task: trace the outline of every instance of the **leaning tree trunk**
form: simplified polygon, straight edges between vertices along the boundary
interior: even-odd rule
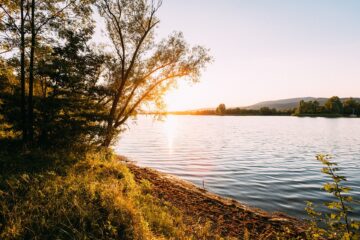
[[[105,132],[105,136],[103,137],[105,137],[101,145],[102,146],[108,148],[110,146],[114,136],[113,131],[114,131],[113,120],[109,120],[107,124],[107,128]]]
[[[112,103],[112,108],[111,106],[109,117],[107,123],[107,127],[105,132],[105,136],[104,140],[101,145],[104,147],[109,147],[113,139],[114,134],[114,123],[117,105],[120,99],[120,94],[118,93],[116,93]]]
[[[112,141],[112,135],[108,134],[107,134],[103,143],[102,146],[108,148],[110,145]]]

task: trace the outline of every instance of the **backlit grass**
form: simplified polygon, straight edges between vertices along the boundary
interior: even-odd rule
[[[0,239],[123,239],[208,239],[210,235],[209,226],[186,226],[179,211],[166,202],[162,202],[149,194],[150,183],[146,181],[137,184],[128,168],[107,151],[92,151],[86,154],[72,155],[49,153],[41,155],[51,157],[56,163],[54,168],[50,163],[45,168],[39,159],[34,159],[37,155],[19,157],[13,161],[27,161],[40,162],[43,168],[39,167],[30,171],[23,170],[9,173],[3,172],[0,179]],[[62,157],[69,157],[64,162],[60,168],[58,163]],[[5,159],[10,160],[11,156],[7,155]],[[74,162],[76,158],[82,158],[78,161]],[[50,162],[47,158],[44,162]],[[4,159],[1,164],[4,166]],[[2,156],[6,155],[3,151]]]

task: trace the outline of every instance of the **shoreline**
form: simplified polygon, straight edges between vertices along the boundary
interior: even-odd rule
[[[118,159],[126,165],[134,175],[136,181],[139,182],[146,180],[150,182],[152,186],[150,191],[152,195],[162,201],[169,203],[178,209],[183,213],[188,224],[203,223],[201,224],[211,223],[213,234],[219,234],[224,237],[237,238],[246,238],[243,236],[248,236],[252,239],[276,239],[278,236],[287,238],[300,237],[305,237],[306,225],[304,221],[279,212],[270,213],[260,209],[248,206],[236,200],[219,196],[195,185],[170,174],[163,173],[151,168],[138,167],[136,163],[129,161],[124,157],[118,156]]]
[[[158,113],[160,114],[154,113],[142,113],[138,115],[152,115],[173,116],[204,116],[225,117],[229,116],[242,117],[248,117],[252,116],[265,117],[287,117],[308,118],[336,118],[359,119],[360,117],[360,116],[352,116],[337,114],[285,114],[274,114],[270,115],[250,114],[225,114],[221,115],[215,114],[208,114],[180,113],[182,114],[176,113]]]

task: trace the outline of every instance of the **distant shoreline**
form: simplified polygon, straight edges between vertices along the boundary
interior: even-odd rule
[[[258,116],[267,117],[272,116],[297,117],[302,118],[306,117],[315,118],[360,118],[360,116],[353,116],[338,114],[276,114],[268,115],[262,114],[264,115],[258,114],[223,114],[203,113],[196,113],[186,112],[182,113],[176,112],[168,112],[166,113],[143,113],[140,115],[162,115],[183,116],[217,116],[221,117],[232,116],[240,116],[238,117],[245,116]]]
[[[350,118],[355,118],[360,116],[360,98],[339,98],[337,95],[330,98],[313,98],[309,97],[305,98],[299,98],[287,99],[263,102],[247,107],[233,107],[227,108],[224,103],[219,104],[217,108],[206,108],[190,110],[174,111],[154,111],[153,114],[174,115],[207,115],[230,116],[286,116],[309,117],[314,117],[337,118],[343,117]]]
[[[354,116],[338,114],[295,114],[291,116],[300,117],[315,117],[332,118],[360,118],[360,116]]]

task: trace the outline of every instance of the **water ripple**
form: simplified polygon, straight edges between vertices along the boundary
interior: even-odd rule
[[[165,172],[179,176],[200,186],[204,183],[207,189],[221,195],[237,199],[250,205],[270,211],[281,211],[297,217],[305,217],[304,209],[306,201],[312,201],[318,204],[322,202],[331,200],[328,195],[320,190],[322,184],[329,180],[320,173],[321,165],[314,158],[319,153],[331,153],[342,168],[342,173],[348,177],[348,185],[353,188],[353,194],[360,200],[360,125],[358,119],[297,118],[293,117],[238,117],[170,116],[162,122],[153,121],[150,117],[141,116],[136,124],[131,124],[131,129],[122,136],[115,148],[116,152],[126,156],[135,161],[142,166],[152,167]],[[356,208],[353,216],[360,216],[360,209]]]

